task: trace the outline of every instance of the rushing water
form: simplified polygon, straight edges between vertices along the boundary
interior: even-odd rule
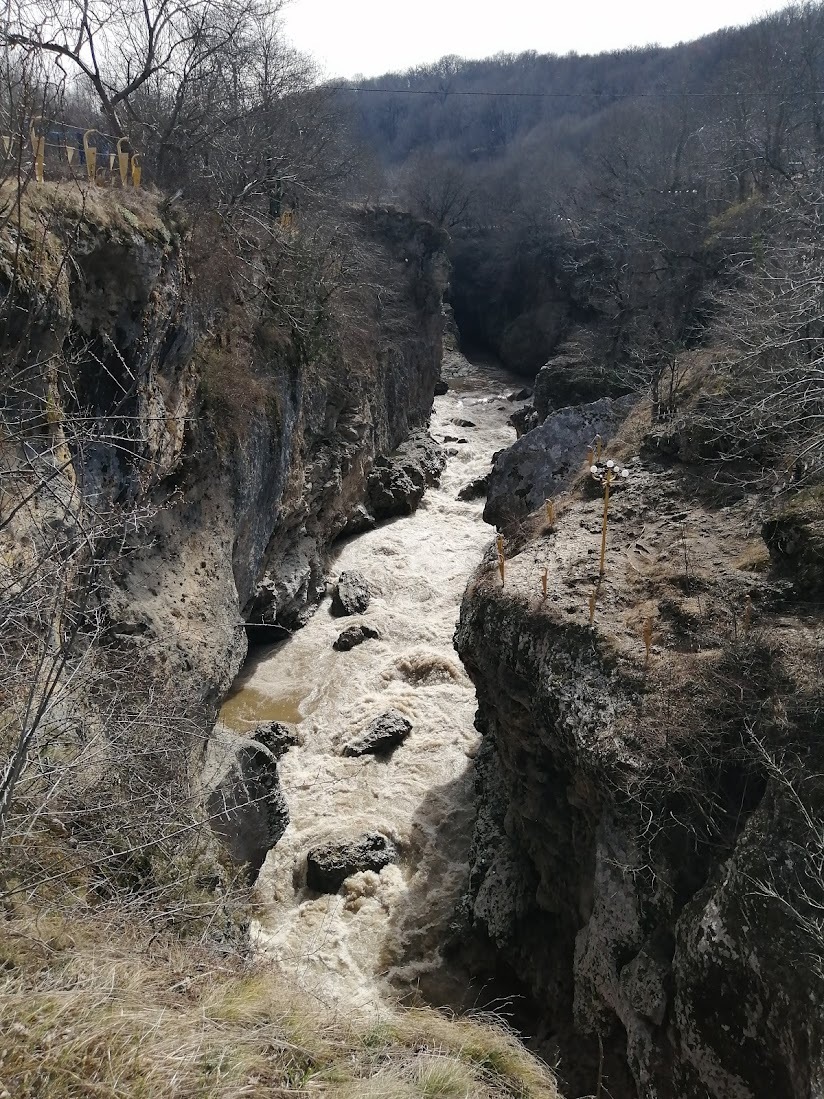
[[[349,568],[364,573],[374,594],[366,614],[344,619],[331,617],[328,598],[305,627],[288,641],[251,659],[220,717],[226,725],[241,732],[264,718],[296,723],[303,745],[289,751],[278,766],[292,822],[266,860],[257,887],[264,914],[256,929],[259,948],[276,956],[306,987],[326,1001],[351,1008],[374,1006],[390,983],[397,992],[421,987],[431,996],[449,999],[449,985],[437,950],[464,881],[473,816],[471,761],[477,749],[474,689],[454,653],[452,639],[463,589],[492,534],[481,518],[483,501],[460,502],[456,495],[467,482],[488,472],[492,453],[514,440],[514,431],[506,422],[514,407],[505,397],[519,382],[499,368],[455,360],[448,394],[436,398],[430,431],[438,441],[450,436],[467,441],[443,443],[449,459],[439,488],[429,490],[415,516],[391,521],[342,545],[331,570],[332,579]],[[315,844],[357,836],[366,830],[383,832],[400,848],[401,863],[350,877],[337,895],[318,895],[305,889],[305,852]],[[340,745],[390,707],[404,713],[414,725],[410,738],[388,758],[340,756]],[[342,629],[363,620],[382,634],[347,652],[335,652],[331,645]],[[454,419],[471,420],[475,427],[458,427]]]

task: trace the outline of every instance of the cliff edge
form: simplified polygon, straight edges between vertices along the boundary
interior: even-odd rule
[[[462,935],[481,973],[491,956],[532,995],[532,1022],[546,1046],[557,1051],[567,1093],[592,1092],[601,1076],[613,1095],[687,1099],[819,1095],[824,1084],[821,900],[821,609],[810,577],[821,565],[821,491],[799,487],[774,500],[696,449],[688,415],[657,424],[644,403],[630,415],[604,454],[631,472],[612,492],[604,576],[598,577],[604,491],[590,474],[584,447],[571,488],[555,498],[552,519],[543,507],[505,528],[503,584],[493,548],[466,591],[455,643],[479,694],[477,725],[483,736],[476,781],[478,809]]]

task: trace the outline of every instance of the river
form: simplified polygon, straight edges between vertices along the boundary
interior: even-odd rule
[[[483,500],[461,502],[457,493],[468,482],[488,472],[492,453],[514,441],[515,431],[506,423],[515,406],[505,396],[523,383],[496,366],[449,355],[448,393],[435,399],[430,432],[444,446],[448,459],[439,488],[429,490],[415,515],[391,521],[341,544],[329,573],[333,581],[343,570],[357,570],[367,577],[374,596],[363,616],[333,618],[326,598],[307,625],[286,642],[252,656],[220,715],[224,725],[243,733],[261,719],[294,722],[303,741],[279,762],[281,784],[289,806],[290,827],[269,853],[256,885],[262,913],[253,931],[259,949],[276,957],[305,988],[328,1004],[352,1009],[376,1007],[386,993],[422,992],[429,1000],[454,1001],[449,972],[438,951],[464,882],[473,820],[472,761],[480,740],[474,728],[476,694],[453,649],[452,638],[464,589],[493,533],[482,521]],[[336,895],[318,895],[305,889],[306,851],[316,844],[378,830],[397,844],[402,860],[380,871],[354,874]],[[387,758],[341,756],[340,745],[390,707],[406,715],[414,727],[407,741]],[[382,635],[347,652],[334,651],[331,644],[344,627],[363,621]]]

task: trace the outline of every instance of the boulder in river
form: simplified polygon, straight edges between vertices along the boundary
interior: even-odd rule
[[[515,428],[517,437],[519,438],[539,425],[542,421],[535,409],[532,405],[525,405],[514,412],[509,418],[508,423]]]
[[[449,389],[448,383],[444,379],[440,379],[435,382],[434,391],[434,395],[437,396],[445,395]]]
[[[257,724],[252,734],[252,739],[261,744],[278,760],[292,747],[298,746],[302,741],[298,733],[289,725],[276,721],[265,721]]]
[[[482,477],[476,478],[469,482],[458,492],[457,499],[464,501],[470,501],[484,497],[487,493],[489,481],[489,474]]]
[[[346,537],[374,529],[376,525],[376,521],[373,515],[362,505],[357,505],[353,510],[345,526],[341,532],[342,536]]]
[[[379,639],[380,635],[379,631],[367,625],[361,624],[348,627],[341,632],[333,644],[333,648],[337,651],[348,651],[360,644],[369,639]]]
[[[229,768],[213,786],[207,798],[207,806],[212,829],[219,836],[230,856],[237,864],[247,864],[252,881],[260,869],[268,852],[282,836],[289,822],[289,812],[279,781],[276,758],[266,741],[276,742],[277,738],[259,726],[253,739],[241,741]]]
[[[390,863],[397,861],[398,853],[393,843],[380,832],[368,832],[350,841],[326,843],[310,849],[307,855],[307,887],[320,893],[336,893],[347,877],[355,873],[368,870],[377,872]]]
[[[376,458],[374,467],[367,478],[367,490],[370,512],[379,520],[413,513],[422,499],[427,486],[432,487],[438,483],[445,464],[445,459],[440,447],[424,429],[412,436],[391,455]]]
[[[412,726],[408,719],[395,710],[388,710],[373,720],[361,734],[344,746],[343,754],[347,756],[360,756],[385,752],[400,745],[411,734]]]
[[[511,393],[506,398],[511,402],[517,402],[529,400],[533,395],[533,390],[525,387]]]
[[[353,570],[343,572],[340,576],[333,592],[331,607],[332,614],[339,617],[362,613],[367,609],[371,600],[371,594],[368,582],[361,573]]]
[[[450,422],[456,426],[464,428],[475,428],[477,425],[473,421],[459,417],[454,417]]]

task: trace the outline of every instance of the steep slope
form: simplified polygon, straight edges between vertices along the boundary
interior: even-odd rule
[[[610,1094],[684,1098],[818,1095],[824,1083],[820,817],[822,617],[804,573],[814,553],[821,506],[815,492],[790,493],[791,504],[775,505],[730,480],[729,470],[689,455],[687,422],[651,425],[649,408],[638,409],[606,453],[629,467],[632,476],[612,494],[605,576],[597,576],[603,504],[601,487],[582,469],[570,492],[557,498],[554,522],[540,510],[507,530],[505,585],[491,553],[466,592],[455,643],[479,693],[478,726],[484,738],[477,774],[478,811],[463,936],[476,936],[532,992],[542,1038],[560,1051],[568,1090],[594,1090],[601,1046]],[[773,531],[787,522],[795,533],[777,546]],[[547,596],[542,597],[541,574],[547,568]]]
[[[447,279],[441,233],[392,208],[342,210],[338,233],[318,260],[323,225],[309,224],[304,231],[271,229],[268,248],[280,265],[266,281],[225,227],[184,214],[148,193],[75,194],[69,186],[46,185],[25,199],[21,255],[34,258],[30,269],[16,264],[14,227],[6,225],[5,287],[20,313],[35,317],[29,333],[8,332],[29,345],[29,361],[54,363],[52,383],[35,367],[38,388],[47,385],[66,439],[74,478],[87,498],[136,512],[135,528],[124,544],[108,603],[109,635],[129,659],[194,699],[215,698],[228,688],[246,652],[244,620],[293,629],[324,590],[325,554],[337,535],[414,506],[439,469],[439,458],[426,440],[393,462],[387,457],[414,432],[425,432],[440,363],[441,295]],[[300,282],[295,272],[312,261],[322,276],[334,268],[332,287]],[[83,434],[77,425],[91,422],[104,426]],[[270,285],[280,273],[281,295]]]

